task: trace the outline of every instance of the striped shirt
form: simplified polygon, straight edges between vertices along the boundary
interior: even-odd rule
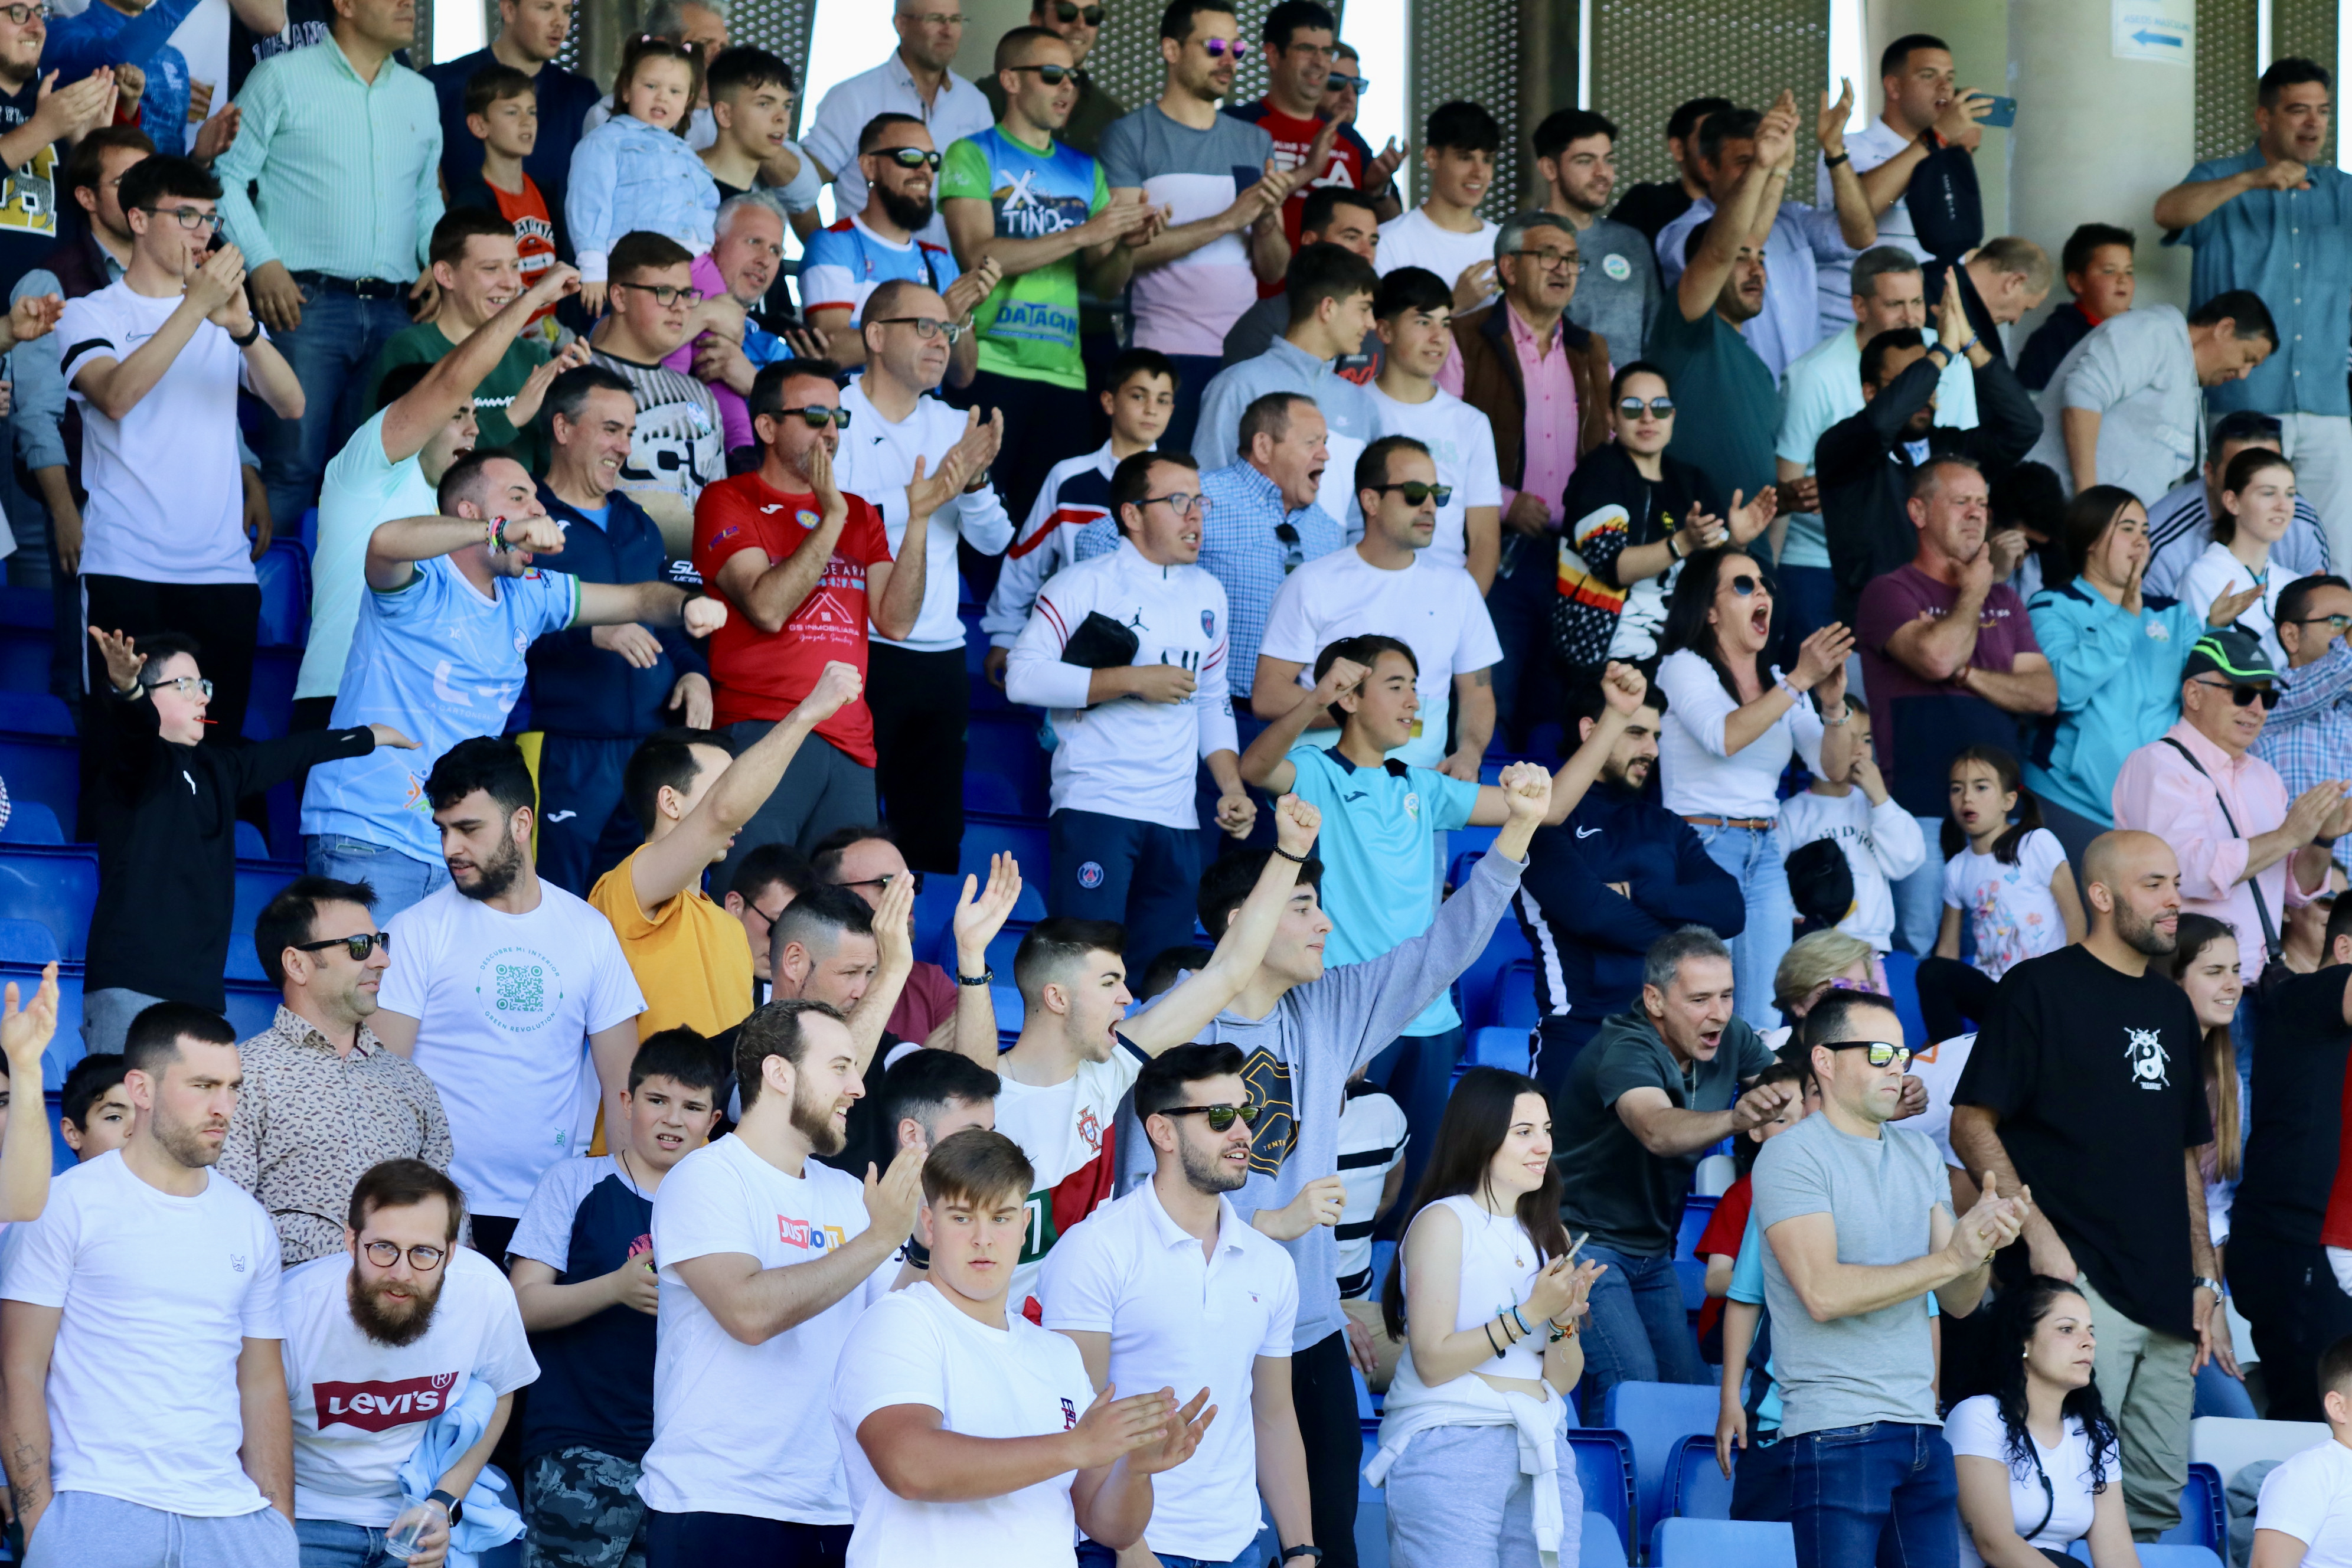
[[[326,45],[271,57],[254,70],[238,100],[240,132],[217,166],[227,237],[241,248],[249,269],[275,259],[295,273],[317,271],[341,278],[411,281],[425,263],[429,236],[445,210],[437,176],[443,138],[435,90],[423,76],[388,58],[370,84],[362,80],[338,42],[331,38]],[[257,202],[247,195],[248,184],[257,184]]]
[[[2277,771],[2291,800],[2319,783],[2343,777],[2347,755],[2352,755],[2352,647],[2339,636],[2316,661],[2287,671],[2278,683],[2285,693],[2250,750]],[[2332,858],[2352,875],[2352,835],[2334,841]]]

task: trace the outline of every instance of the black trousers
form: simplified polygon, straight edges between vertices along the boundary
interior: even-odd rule
[[[1003,409],[1005,438],[991,469],[992,481],[1017,529],[1024,523],[1047,475],[1056,463],[1100,445],[1089,440],[1095,400],[1087,390],[982,371],[977,374],[968,394],[973,404],[984,411]]]
[[[1996,982],[1977,968],[1961,961],[1931,955],[1919,961],[1916,983],[1924,1022],[1930,1042],[1940,1042],[1961,1035],[1988,1016],[1997,989]]]
[[[875,779],[884,812],[909,868],[951,876],[959,869],[963,818],[961,797],[970,700],[963,648],[917,653],[875,642],[870,647],[866,698],[873,716],[877,762]]]
[[[1306,1458],[1315,1543],[1324,1550],[1323,1568],[1357,1568],[1355,1530],[1360,1471],[1363,1461],[1362,1436],[1344,1332],[1336,1332],[1292,1356],[1293,1398]]]
[[[2250,1322],[2268,1397],[2267,1420],[2315,1421],[2326,1420],[2315,1374],[2318,1357],[2332,1344],[2352,1331],[2352,1300],[2338,1288],[2323,1247],[2283,1242],[2256,1232],[2234,1231],[2226,1248],[2227,1282],[2239,1310]]]
[[[157,583],[105,574],[84,574],[80,579],[85,596],[84,625],[138,637],[163,631],[179,632],[194,638],[199,646],[198,662],[204,676],[215,684],[206,716],[215,723],[209,740],[239,744],[251,690],[261,595],[257,584],[184,584]],[[108,681],[103,657],[85,630],[80,638],[90,691],[103,690]]]

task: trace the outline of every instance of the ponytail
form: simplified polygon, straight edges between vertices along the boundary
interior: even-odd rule
[[[2021,771],[2016,758],[2003,748],[1977,744],[1955,753],[1948,768],[1948,777],[1963,763],[1975,763],[1993,772],[2002,792],[2016,795],[2015,822],[1994,842],[1992,856],[2000,864],[2019,865],[2024,837],[2045,826],[2037,797],[2021,783]],[[1969,842],[1948,806],[1938,837],[1941,852],[1947,859],[1967,848]]]

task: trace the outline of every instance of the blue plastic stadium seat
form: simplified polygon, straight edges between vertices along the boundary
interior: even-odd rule
[[[1468,1058],[1472,1065],[1492,1066],[1524,1074],[1528,1071],[1531,1057],[1528,1030],[1523,1027],[1490,1026],[1478,1029],[1471,1037]]]
[[[311,591],[309,552],[299,540],[275,540],[254,567],[261,595],[257,638],[260,647],[299,647],[306,641]]]
[[[0,731],[13,734],[73,738],[76,734],[71,712],[63,701],[47,691],[0,690]]]
[[[1507,968],[1515,961],[1531,958],[1531,951],[1515,918],[1505,916],[1483,949],[1456,979],[1458,1006],[1466,1026],[1473,1030],[1496,1022],[1491,1016],[1493,998]]]
[[[11,917],[0,917],[0,962],[41,964],[64,958],[62,946],[49,926],[38,921]]]
[[[1492,1026],[1532,1029],[1539,1017],[1535,993],[1535,971],[1532,960],[1523,959],[1514,962],[1506,969],[1497,984],[1490,1009]]]
[[[235,825],[234,840],[236,856],[239,858],[253,859],[266,859],[269,858],[266,839],[258,828],[250,823],[240,819]]]
[[[1587,1510],[1600,1512],[1624,1540],[1632,1540],[1635,1487],[1633,1444],[1629,1436],[1621,1430],[1571,1426],[1567,1435],[1576,1463]]]
[[[43,847],[10,845],[0,847],[0,907],[13,918],[42,923],[55,938],[60,955],[78,963],[83,957],[89,921],[99,887],[96,849],[79,847]]]
[[[1043,824],[993,814],[968,813],[960,854],[961,871],[986,879],[992,856],[998,852],[1013,853],[1024,880],[1024,889],[1013,918],[1033,921],[1045,917],[1042,890],[1049,872],[1049,838]]]
[[[1654,1568],[1794,1568],[1797,1562],[1792,1528],[1785,1523],[1769,1523],[1706,1519],[1674,1518],[1660,1521],[1652,1533],[1650,1562]]]
[[[278,893],[304,872],[301,863],[243,858],[242,852],[236,865],[231,931],[240,936],[249,935],[257,927],[258,914]],[[242,944],[249,949],[250,944],[232,942],[232,950]]]
[[[0,586],[0,626],[50,630],[55,626],[54,605],[50,589],[22,586]]]
[[[57,1030],[44,1055],[45,1088],[52,1091],[60,1087],[66,1071],[85,1054],[81,1030],[82,969],[79,963],[59,963],[59,1012]],[[41,982],[41,965],[0,960],[0,985],[15,984],[19,989],[20,1001],[28,1001]]]
[[[1016,815],[1043,818],[1048,807],[1045,754],[1038,743],[1035,711],[1024,709],[1001,716],[975,712],[967,731],[966,773],[992,773],[1005,781],[1023,804]]]
[[[2228,1538],[2228,1521],[2226,1495],[2220,1469],[2210,1463],[2192,1462],[2180,1499],[2181,1522],[2158,1538],[2159,1544],[2198,1545],[2221,1552]]]
[[[1696,1243],[1711,1220],[1719,1201],[1718,1197],[1694,1194],[1686,1199],[1679,1226],[1675,1257],[1680,1258],[1695,1258]]]
[[[1602,1565],[1626,1562],[1627,1556],[1623,1538],[1617,1527],[1607,1515],[1588,1508],[1581,1516],[1581,1540],[1580,1562],[1586,1568],[1599,1568]]]
[[[1006,984],[994,984],[990,988],[998,1034],[1008,1037],[1019,1034],[1025,1017],[1025,1004],[1017,986]]]
[[[1734,1483],[1723,1475],[1718,1465],[1713,1438],[1708,1436],[1691,1436],[1676,1449],[1669,1477],[1665,1508],[1668,1516],[1699,1519],[1728,1519]],[[1736,1468],[1738,1450],[1734,1450]]]
[[[59,738],[0,736],[0,774],[14,803],[37,801],[46,805],[68,835],[74,824],[79,781],[78,746]]]
[[[1010,816],[1027,815],[1028,796],[1024,785],[1017,780],[992,771],[968,768],[963,777],[962,798],[966,810],[989,812]]]
[[[11,800],[7,821],[0,826],[0,843],[58,846],[65,842],[58,817],[49,805],[38,800]]]
[[[1917,957],[1899,949],[1885,956],[1884,963],[1895,1012],[1906,1031],[1905,1038],[1920,1047],[1928,1044],[1924,1018],[1918,1004],[1916,984]]]
[[[246,739],[256,741],[278,739],[289,732],[295,688],[301,657],[301,649],[263,647],[257,649],[253,669],[251,693],[242,731]]]
[[[225,1016],[241,1040],[267,1031],[272,1025],[282,998],[281,990],[264,980],[250,980],[238,977],[233,971],[226,978]]]
[[[1607,1397],[1603,1416],[1606,1426],[1625,1433],[1631,1440],[1635,1468],[1638,1517],[1645,1522],[1661,1519],[1670,1469],[1684,1438],[1695,1435],[1712,1436],[1718,1409],[1718,1392],[1714,1386],[1627,1381],[1612,1387]]]
[[[49,630],[0,625],[0,689],[37,693],[48,690],[54,637]]]

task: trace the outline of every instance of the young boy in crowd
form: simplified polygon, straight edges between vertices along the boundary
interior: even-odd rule
[[[632,1060],[625,1100],[631,1121],[628,1146],[621,1154],[555,1162],[536,1187],[509,1242],[510,1277],[541,1374],[524,1407],[520,1442],[523,1510],[535,1563],[542,1568],[614,1568],[645,1560],[645,1505],[636,1491],[640,1463],[652,1437],[657,1287],[650,1238],[653,1195],[676,1163],[703,1143],[717,1118],[721,1069],[709,1044],[691,1029],[672,1028],[647,1037]]]
[[[1174,413],[1180,374],[1167,355],[1147,348],[1123,352],[1111,366],[1108,389],[1098,399],[1112,426],[1109,441],[1095,452],[1066,459],[1050,468],[1020,533],[1007,552],[982,625],[992,644],[983,667],[992,682],[1002,689],[1009,650],[1025,625],[1043,584],[1068,564],[1116,549],[1119,531],[1109,501],[1110,479],[1119,462],[1138,452],[1153,449]]]
[[[124,1067],[121,1053],[99,1053],[83,1057],[68,1073],[61,1090],[61,1133],[79,1163],[123,1147],[130,1140],[133,1112],[124,1085]]]
[[[873,1303],[850,1331],[838,1360],[831,1405],[856,1521],[845,1557],[849,1568],[948,1561],[975,1568],[1072,1562],[1074,1531],[1121,1551],[1141,1539],[1152,1506],[1152,1476],[1191,1458],[1204,1429],[1205,1388],[1180,1410],[1172,1389],[1097,1395],[1076,1345],[1007,1308],[1014,1261],[1022,1249],[1034,1172],[1018,1145],[1001,1133],[971,1127],[941,1140],[924,1163],[917,1235],[932,1257],[929,1278]]]
[[[2063,359],[2103,321],[2131,310],[2136,291],[2135,255],[2136,237],[2131,230],[2103,223],[2087,223],[2078,226],[2063,247],[2061,263],[2064,282],[2074,299],[2052,311],[2030,337],[2019,357],[2016,377],[2030,391],[2043,392]]]
[[[517,68],[501,64],[486,67],[467,79],[465,101],[467,129],[484,146],[479,177],[450,190],[447,209],[470,206],[492,210],[512,226],[522,285],[527,289],[559,255],[558,220],[522,163],[534,149],[539,129],[534,79]],[[526,327],[535,328],[553,316],[555,306],[551,302],[534,313]]]
[[[1402,268],[1385,273],[1375,302],[1376,330],[1385,351],[1378,377],[1366,390],[1377,415],[1377,436],[1409,435],[1427,444],[1441,482],[1454,493],[1437,510],[1436,532],[1421,555],[1426,563],[1467,568],[1484,595],[1491,588],[1499,563],[1501,491],[1493,430],[1486,415],[1438,385],[1436,377],[1455,348],[1450,323],[1454,313],[1451,285],[1423,268]]]
[[[2352,1336],[2333,1343],[2319,1359],[2316,1374],[2331,1438],[2286,1458],[2262,1481],[2250,1568],[2326,1568],[2352,1563]]]
[[[1783,858],[1805,845],[1824,838],[1836,840],[1846,860],[1853,884],[1853,905],[1834,928],[1868,942],[1882,960],[1891,950],[1895,921],[1891,885],[1923,866],[1927,849],[1916,819],[1891,797],[1869,747],[1872,719],[1861,698],[1846,698],[1857,751],[1845,779],[1814,778],[1807,791],[1783,801],[1779,821]]]
[[[768,185],[772,201],[803,242],[820,227],[816,207],[823,183],[814,163],[790,141],[795,90],[791,68],[776,55],[753,47],[739,45],[724,49],[709,62],[704,86],[716,136],[699,153],[722,202]],[[788,178],[771,178],[789,168]]]

